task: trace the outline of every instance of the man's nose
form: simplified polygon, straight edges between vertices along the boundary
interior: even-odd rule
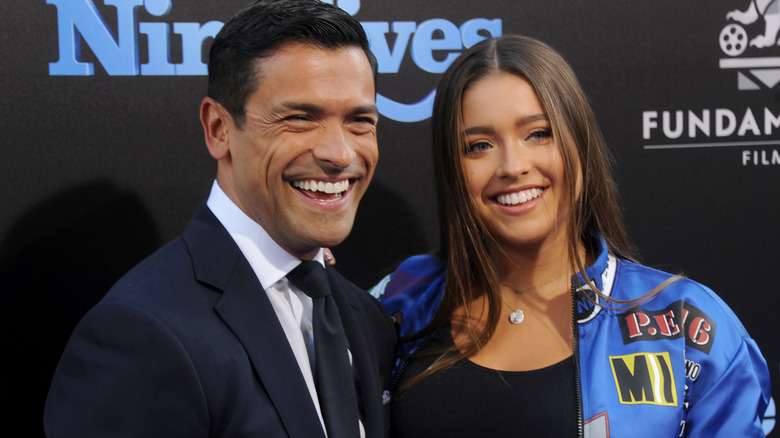
[[[320,162],[326,163],[334,168],[343,169],[349,166],[355,159],[356,153],[349,140],[349,134],[343,126],[332,125],[324,127],[324,134],[313,150],[313,154],[315,159]]]

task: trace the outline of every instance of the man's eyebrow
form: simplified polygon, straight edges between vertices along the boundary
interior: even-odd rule
[[[310,114],[323,114],[327,112],[326,108],[322,106],[310,103],[300,102],[285,102],[277,107],[281,110],[286,110],[301,111]],[[354,115],[361,114],[367,114],[378,115],[378,108],[374,105],[360,105],[351,109],[350,114]]]
[[[376,105],[367,105],[363,106],[358,106],[354,108],[353,107],[352,114],[371,114],[378,115],[378,109]]]
[[[325,108],[321,106],[309,103],[301,102],[285,102],[281,104],[277,107],[281,110],[289,110],[300,111],[312,114],[321,114],[325,112]]]

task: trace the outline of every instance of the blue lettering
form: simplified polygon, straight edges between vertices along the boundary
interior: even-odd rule
[[[82,76],[95,74],[93,63],[80,62],[80,43],[78,39],[79,34],[89,46],[109,75],[137,75],[139,70],[138,63],[137,38],[135,32],[135,9],[143,4],[144,0],[104,0],[106,5],[115,6],[117,10],[118,38],[115,39],[102,17],[90,0],[47,0],[47,4],[54,4],[58,9],[59,62],[49,64],[50,75],[54,76],[65,75]]]
[[[421,23],[418,28],[412,43],[411,54],[415,64],[425,71],[432,73],[443,73],[452,62],[459,56],[460,52],[455,52],[462,48],[459,30],[453,23],[443,19],[432,19]],[[450,51],[443,61],[437,61],[432,54],[436,50],[441,50]],[[436,33],[442,35],[442,38],[435,38]]]
[[[490,20],[482,18],[476,18],[464,22],[460,28],[464,47],[469,48],[483,40],[491,37],[496,38],[502,36],[502,19],[494,19]],[[479,31],[486,31],[488,35],[484,35]]]
[[[176,71],[175,66],[170,63],[170,52],[169,25],[166,23],[139,23],[139,32],[147,35],[148,39],[148,62],[141,65],[141,75],[155,75],[164,76],[175,75]],[[146,9],[152,16],[165,16],[170,12],[172,5],[170,0],[158,0],[150,1],[146,0],[145,5]]]
[[[144,4],[146,9],[151,15],[160,17],[167,15],[171,11],[172,7],[171,0],[145,0]]]
[[[385,35],[388,31],[390,23],[386,22],[361,22],[362,25],[368,36],[371,50],[377,59],[378,67],[378,73],[397,73],[399,69],[411,36],[416,31],[416,23],[412,22],[392,22],[392,31],[397,34],[392,50],[390,48]]]
[[[208,69],[202,58],[204,43],[218,33],[224,23],[213,20],[202,25],[198,23],[173,23],[172,32],[181,36],[182,46],[182,63],[176,64],[171,63],[171,24],[163,22],[137,22],[136,10],[142,6],[151,16],[160,17],[170,14],[173,0],[104,0],[104,5],[115,7],[117,15],[117,31],[115,36],[91,0],[46,0],[47,4],[55,5],[58,14],[59,60],[48,64],[51,76],[94,76],[94,64],[81,61],[82,42],[89,47],[108,75],[172,76],[177,75],[208,75]],[[463,50],[489,37],[499,37],[502,33],[502,19],[477,18],[466,21],[459,28],[453,23],[440,17],[417,23],[411,21],[383,22],[361,22],[369,38],[371,49],[378,60],[378,74],[398,73],[408,49],[413,62],[422,70],[431,73],[443,73]],[[423,121],[431,116],[436,89],[432,89],[422,100],[410,104],[400,103],[378,94],[377,103],[380,113],[394,120],[405,122]],[[353,15],[360,9],[360,0],[322,0],[334,4]],[[146,63],[139,65],[139,34],[146,35],[148,55]],[[392,46],[388,43],[387,35],[392,32],[395,36]]]
[[[413,22],[392,22],[392,31],[397,35],[391,51],[386,36],[391,24],[386,22],[362,22],[368,36],[372,51],[377,58],[379,73],[398,73],[411,37],[411,56],[416,65],[429,73],[442,73],[459,55],[462,48],[468,48],[487,38],[502,36],[502,19],[489,20],[482,18],[465,21],[459,29],[452,23],[443,19],[434,19],[423,22],[418,26]],[[436,89],[419,101],[411,104],[398,103],[378,93],[377,98],[377,106],[381,114],[393,120],[404,122],[415,122],[425,120],[431,116]],[[440,61],[434,58],[435,50],[450,52]]]
[[[182,64],[176,65],[176,75],[208,75],[207,65],[202,60],[202,51],[204,42],[209,38],[213,38],[217,34],[224,24],[218,21],[210,21],[202,26],[197,23],[174,23],[174,32],[181,35],[182,39]]]
[[[148,61],[139,67],[138,35],[136,31],[136,9],[142,5],[152,16],[163,16],[168,14],[172,7],[171,0],[104,0],[104,5],[115,6],[117,10],[118,38],[114,36],[91,0],[47,0],[47,4],[56,5],[58,13],[59,61],[49,64],[50,76],[88,76],[94,74],[94,64],[81,61],[81,37],[90,48],[109,75],[155,75],[159,76],[182,75],[207,75],[207,67],[202,58],[202,50],[204,42],[218,33],[224,23],[215,20],[202,25],[195,23],[174,23],[173,31],[182,36],[182,63],[173,65],[170,61],[170,25],[166,23],[138,23],[138,32],[148,37]]]
[[[361,22],[369,38],[370,47],[377,59],[379,73],[398,73],[410,40],[412,40],[411,54],[414,62],[423,70],[433,73],[442,73],[457,57],[463,47],[468,48],[489,37],[498,37],[502,35],[502,20],[478,18],[464,22],[459,30],[453,23],[443,19],[434,19],[426,21],[417,26],[415,22],[400,21],[391,23],[385,22]],[[437,62],[432,53],[437,50],[445,50],[449,51],[444,60]],[[391,28],[396,37],[392,49],[388,42],[386,36]],[[440,34],[442,38],[435,37]]]
[[[139,23],[139,32],[148,35],[148,62],[141,65],[141,75],[151,75],[168,76],[176,74],[176,69],[174,65],[170,63],[169,25],[166,23]]]
[[[322,2],[334,5],[340,8],[351,15],[355,15],[359,11],[360,7],[360,0],[321,0]]]

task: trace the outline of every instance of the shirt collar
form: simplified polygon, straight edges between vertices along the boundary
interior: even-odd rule
[[[215,180],[206,204],[232,237],[247,260],[264,288],[268,288],[283,278],[302,261],[286,251],[271,238],[261,225],[245,214],[224,192]],[[320,248],[314,259],[324,266],[324,259]]]

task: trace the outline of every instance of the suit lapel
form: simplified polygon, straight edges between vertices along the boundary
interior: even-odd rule
[[[243,345],[262,385],[275,407],[290,437],[325,437],[319,419],[295,358],[273,308],[257,278],[231,237],[207,207],[203,205],[185,230],[184,238],[190,250],[197,279],[223,291],[222,296],[214,309]]]

